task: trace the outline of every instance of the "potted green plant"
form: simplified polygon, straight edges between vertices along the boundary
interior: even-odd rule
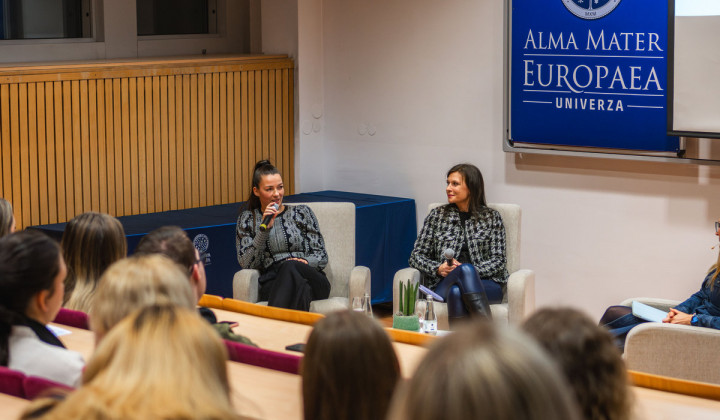
[[[418,315],[415,312],[415,306],[419,284],[409,279],[407,282],[400,282],[399,287],[399,312],[393,315],[393,328],[414,331],[419,331],[420,327]]]

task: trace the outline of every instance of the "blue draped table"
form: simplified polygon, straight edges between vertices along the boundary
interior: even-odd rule
[[[356,207],[356,264],[370,267],[372,282],[371,290],[373,303],[392,302],[392,280],[395,272],[407,266],[410,253],[413,247],[417,232],[415,203],[413,199],[337,191],[320,191],[286,196],[283,201],[287,203],[310,202],[353,202]],[[198,208],[119,217],[127,236],[128,250],[132,253],[140,239],[146,234],[156,228],[167,225],[177,225],[185,230],[203,256],[207,275],[207,293],[232,298],[232,277],[240,268],[237,260],[235,242],[235,230],[238,211],[242,203],[233,203]],[[40,230],[59,240],[65,228],[65,223],[31,227]]]

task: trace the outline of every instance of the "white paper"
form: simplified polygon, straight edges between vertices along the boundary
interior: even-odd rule
[[[63,328],[51,325],[47,325],[47,328],[57,337],[59,337],[65,335],[71,334],[71,331],[64,329]]]
[[[632,313],[637,317],[652,322],[661,322],[667,316],[667,312],[663,311],[642,303],[637,301],[632,301]]]

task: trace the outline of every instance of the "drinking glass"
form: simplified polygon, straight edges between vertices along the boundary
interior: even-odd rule
[[[352,298],[352,310],[355,311],[360,312],[364,312],[363,302],[361,297],[357,296]]]
[[[424,299],[418,299],[415,304],[415,313],[418,317],[419,322],[420,326],[419,332],[424,332],[424,321],[427,305],[427,301]]]

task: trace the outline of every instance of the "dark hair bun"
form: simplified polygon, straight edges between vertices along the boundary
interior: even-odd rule
[[[262,167],[267,166],[273,166],[271,162],[268,160],[266,159],[258,161],[255,165],[254,170],[257,170]]]

